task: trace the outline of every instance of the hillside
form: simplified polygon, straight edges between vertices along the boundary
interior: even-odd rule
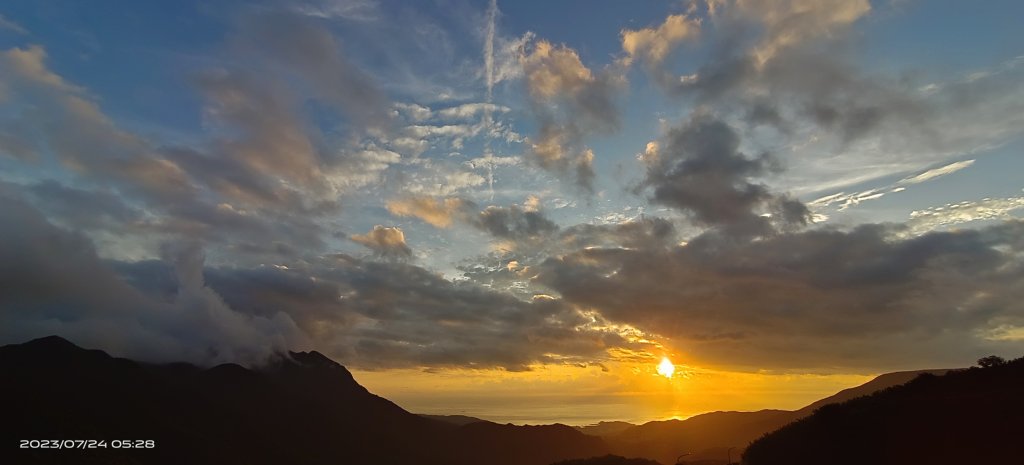
[[[462,415],[440,415],[420,414],[421,417],[448,424],[459,426],[480,422],[489,422],[489,421],[474,417]]]
[[[865,384],[847,389],[795,411],[777,410],[766,410],[751,412],[712,412],[695,416],[685,420],[654,421],[602,435],[614,454],[632,457],[648,457],[664,463],[673,463],[680,454],[690,452],[690,461],[705,460],[726,462],[728,448],[734,447],[733,457],[738,456],[746,445],[767,433],[811,414],[820,407],[867,395],[886,388],[904,383],[923,373],[943,374],[948,370],[921,370],[883,374]]]
[[[743,456],[746,465],[794,465],[827,463],[841,465],[917,463],[926,464],[943,464],[1020,463],[1024,448],[1020,441],[1024,414],[1024,357],[1000,366],[952,371],[940,376],[925,374],[904,385],[889,388],[871,395],[823,407],[813,414],[767,435],[750,445]]]
[[[585,434],[602,437],[620,433],[629,429],[636,427],[637,425],[628,422],[620,421],[600,421],[599,423],[575,427],[577,430]]]
[[[59,337],[48,337],[23,344],[0,347],[0,396],[6,400],[1,426],[0,463],[207,464],[239,463],[254,464],[447,464],[546,465],[557,460],[602,456],[608,452],[602,440],[560,425],[533,427],[473,423],[460,426],[417,416],[359,386],[347,369],[316,352],[292,352],[256,371],[228,363],[205,370],[188,364],[149,365],[112,357],[101,351],[82,349]],[[107,448],[88,450],[18,449],[21,439],[84,439],[107,440]],[[155,447],[139,450],[114,449],[109,442],[116,440],[152,440]]]

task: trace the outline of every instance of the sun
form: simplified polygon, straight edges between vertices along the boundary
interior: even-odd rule
[[[667,357],[663,357],[657,368],[657,373],[667,378],[671,378],[674,374],[675,368],[671,361]]]

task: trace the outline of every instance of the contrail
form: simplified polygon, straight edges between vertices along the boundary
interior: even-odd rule
[[[494,163],[490,160],[493,156],[491,148],[492,111],[491,106],[493,98],[493,88],[495,83],[494,62],[494,39],[496,27],[497,7],[497,0],[491,0],[487,13],[487,20],[483,52],[484,58],[486,89],[486,105],[483,112],[484,139],[484,155],[488,161],[487,166],[490,197],[493,201],[494,193],[493,185],[494,179],[493,173]]]
[[[491,0],[487,13],[487,22],[485,34],[484,50],[483,51],[484,55],[485,75],[487,90],[486,100],[489,105],[492,99],[494,80],[494,39],[496,26],[497,4],[497,0]],[[485,109],[485,115],[490,110]]]

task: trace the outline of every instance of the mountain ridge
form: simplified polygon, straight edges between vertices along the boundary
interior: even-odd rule
[[[0,373],[6,374],[0,396],[12,400],[0,425],[4,446],[0,448],[0,463],[213,464],[218,463],[277,464],[284,463],[325,464],[376,464],[473,465],[483,463],[502,465],[545,465],[559,460],[607,455],[603,441],[563,426],[521,427],[503,424],[497,429],[478,429],[472,424],[458,427],[415,415],[358,384],[347,369],[319,353],[293,352],[256,371],[233,363],[204,368],[182,363],[148,364],[111,356],[101,351],[81,348],[62,338],[50,337],[0,347]],[[11,448],[22,439],[88,439],[109,441],[106,449],[64,451]],[[112,440],[154,440],[155,448],[140,450],[115,449],[108,446]],[[514,460],[492,453],[503,443],[515,452]]]
[[[767,434],[750,445],[744,454],[744,463],[750,465],[807,465],[821,463],[824,456],[834,465],[925,463],[943,465],[994,463],[1019,463],[1024,450],[1020,445],[1021,421],[1024,414],[1024,358],[989,366],[949,371],[942,375],[921,375],[906,383],[821,408],[810,415]]]
[[[673,463],[681,453],[690,453],[691,460],[721,460],[724,464],[728,448],[734,448],[734,454],[740,453],[746,445],[767,433],[809,415],[822,406],[838,403],[907,382],[919,375],[927,373],[938,374],[948,372],[949,368],[886,373],[878,376],[864,384],[846,389],[796,410],[766,409],[755,411],[716,411],[699,414],[684,420],[657,420],[601,435],[608,443],[614,455],[637,456],[641,453],[646,457],[665,463]]]
[[[324,457],[344,457],[347,463],[468,465],[483,463],[499,465],[545,465],[559,461],[641,457],[671,464],[684,451],[694,463],[722,463],[729,447],[740,446],[829,405],[900,384],[925,372],[945,372],[949,370],[924,370],[885,374],[794,411],[768,409],[754,412],[709,412],[683,420],[664,420],[635,425],[624,422],[603,422],[589,427],[603,429],[606,434],[583,434],[587,427],[503,425],[467,416],[415,415],[360,385],[347,368],[318,352],[289,352],[255,370],[231,363],[204,368],[185,363],[149,364],[111,356],[103,351],[82,348],[60,337],[52,336],[0,347],[0,370],[15,382],[0,383],[0,394],[9,399],[23,399],[12,406],[7,417],[24,419],[18,424],[0,422],[7,438],[104,439],[156,439],[158,451],[97,451],[104,463],[136,463],[140,456],[146,463],[294,463],[298,451],[315,451]],[[53,463],[51,451],[29,450],[12,463]],[[333,463],[332,459],[302,459],[301,463]]]

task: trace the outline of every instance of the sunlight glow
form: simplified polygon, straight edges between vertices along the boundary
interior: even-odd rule
[[[667,378],[671,378],[674,374],[675,368],[671,361],[667,357],[663,357],[657,368],[657,373]]]

